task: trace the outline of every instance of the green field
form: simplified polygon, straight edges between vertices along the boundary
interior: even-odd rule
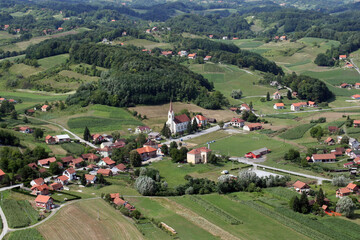
[[[62,146],[61,147],[69,153],[76,156],[79,156],[84,153],[85,149],[86,148],[82,145],[77,143],[64,143],[60,145]]]
[[[279,136],[285,139],[291,140],[298,139],[302,138],[307,131],[311,128],[317,124],[310,123],[308,124],[306,124],[300,125],[296,127],[292,128],[288,130],[284,133],[280,135]]]
[[[19,201],[12,199],[6,199],[2,201],[1,205],[3,210],[5,214],[10,228],[17,228],[24,227],[37,223],[39,219],[39,214],[30,204],[27,200],[23,200]]]
[[[36,229],[32,228],[29,229],[16,231],[15,232],[11,232],[5,236],[5,239],[8,240],[44,240],[44,239],[40,233]]]
[[[44,69],[48,69],[60,64],[65,63],[68,58],[69,58],[69,54],[62,54],[58,55],[50,57],[39,59],[38,62]]]

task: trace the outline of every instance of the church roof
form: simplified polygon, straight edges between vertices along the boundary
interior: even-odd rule
[[[190,118],[185,114],[180,115],[176,116],[175,115],[174,120],[175,124],[187,122],[190,122]]]

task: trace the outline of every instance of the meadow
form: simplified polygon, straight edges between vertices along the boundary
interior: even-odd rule
[[[307,131],[311,128],[315,126],[317,124],[311,123],[307,124],[305,124],[297,126],[288,130],[279,136],[284,139],[291,140],[302,138]]]
[[[12,228],[17,228],[24,227],[37,223],[39,219],[39,213],[30,205],[29,201],[25,200],[19,200],[19,201],[12,199],[6,199],[1,202],[1,205],[7,219],[9,227]]]
[[[21,230],[17,231],[8,233],[5,237],[4,239],[9,240],[25,240],[23,239],[30,240],[44,240],[43,236],[34,228],[29,228],[31,229]]]
[[[85,149],[86,148],[82,145],[77,143],[64,143],[60,145],[61,147],[69,153],[75,156],[79,156],[84,153]]]

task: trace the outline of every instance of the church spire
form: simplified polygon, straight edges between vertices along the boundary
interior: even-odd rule
[[[169,112],[173,112],[172,101],[171,99],[170,101],[170,105]]]

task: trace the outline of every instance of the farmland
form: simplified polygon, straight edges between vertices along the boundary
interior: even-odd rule
[[[279,136],[283,138],[285,139],[292,140],[302,138],[305,133],[311,128],[316,125],[312,123],[308,123],[310,124],[306,124],[300,125],[296,127],[292,128],[288,130],[284,133]]]
[[[40,233],[35,229],[33,228],[29,228],[31,229],[17,231],[13,232],[10,233],[6,235],[5,239],[10,240],[21,240],[25,239],[30,240],[44,240],[44,239]]]
[[[12,199],[5,199],[1,204],[3,210],[5,214],[10,228],[16,228],[28,226],[38,222],[39,218],[39,214],[30,204],[27,200],[19,200],[19,201]]]
[[[100,199],[93,199],[70,204],[59,211],[53,218],[36,228],[45,239],[50,239],[54,240],[59,239],[98,239],[106,236],[110,239],[144,239],[145,237],[138,231],[134,225],[122,216],[120,212],[115,212],[114,208],[104,201]],[[100,217],[98,220],[98,212]]]

